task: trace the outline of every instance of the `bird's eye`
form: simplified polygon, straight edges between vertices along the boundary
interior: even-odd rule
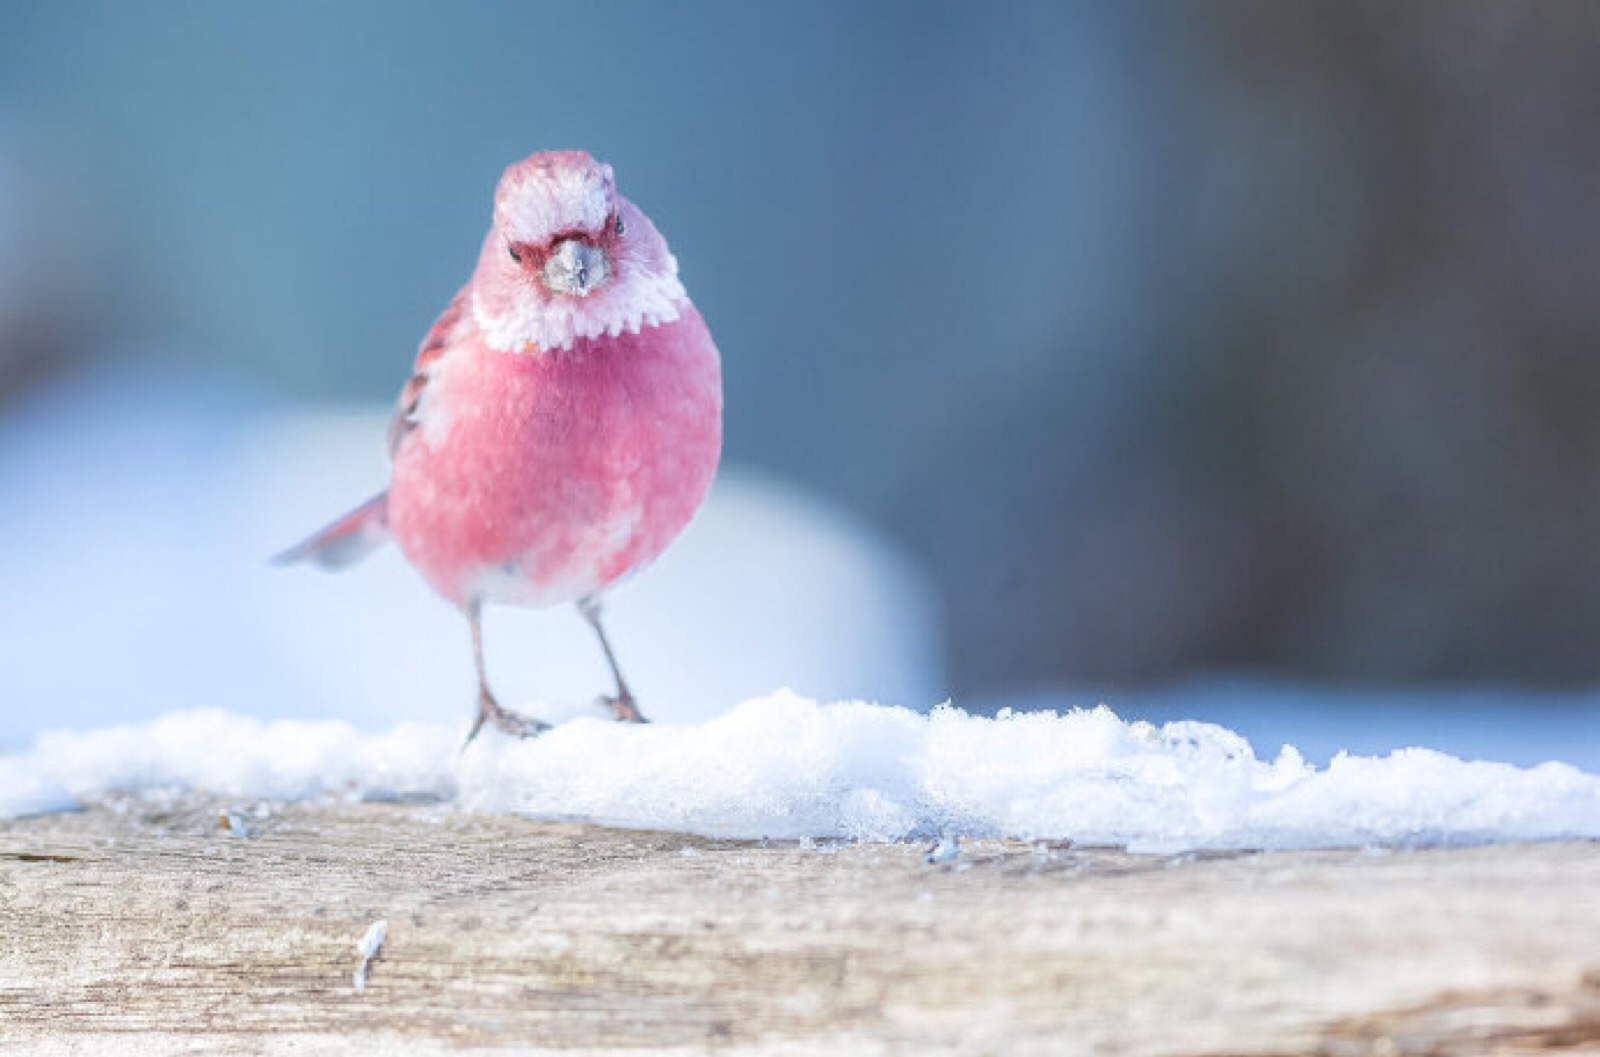
[[[508,245],[508,251],[512,260],[521,265],[523,259],[521,252],[514,246]]]
[[[624,234],[625,228],[623,219],[620,214],[615,218],[614,228],[615,234],[619,236]]]

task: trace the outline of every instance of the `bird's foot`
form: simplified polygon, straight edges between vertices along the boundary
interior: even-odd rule
[[[617,722],[641,724],[650,722],[639,710],[631,694],[624,690],[616,695],[603,695],[596,700],[598,705],[609,710]]]
[[[489,692],[482,691],[479,698],[477,715],[463,748],[473,743],[486,724],[491,724],[502,732],[515,737],[524,738],[536,737],[550,729],[550,724],[536,718],[523,716],[503,708]]]

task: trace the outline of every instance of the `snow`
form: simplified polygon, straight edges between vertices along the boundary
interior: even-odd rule
[[[0,756],[0,819],[54,813],[71,810],[77,806],[76,798],[62,785],[43,777],[37,768],[24,762]]]
[[[736,838],[893,840],[995,837],[1121,845],[1140,851],[1426,845],[1600,837],[1600,777],[1557,762],[1524,768],[1414,748],[1377,756],[1336,755],[1325,768],[1310,764],[1291,746],[1262,759],[1241,736],[1219,726],[1181,720],[1160,726],[1122,720],[1108,708],[974,716],[949,707],[928,713],[856,702],[822,704],[789,692],[754,699],[707,721],[628,726],[585,714],[534,740],[486,737],[461,752],[464,726],[409,723],[367,734],[344,722],[267,721],[215,711],[177,713],[146,723],[41,736],[29,751],[0,759],[0,816],[61,806],[63,794],[86,800],[115,793],[194,790],[225,797],[391,799],[438,798],[465,810]]]
[[[1340,752],[1379,756],[1402,746],[1425,745],[1464,758],[1493,759],[1529,766],[1556,758],[1586,770],[1600,772],[1600,696],[1594,689],[1540,690],[1514,686],[1476,685],[1441,687],[1325,686],[1284,680],[1235,676],[1190,680],[1159,687],[1058,689],[1047,693],[962,703],[972,711],[989,714],[1003,707],[1022,709],[1055,708],[1112,699],[1121,713],[1154,722],[1197,718],[1234,729],[1259,745],[1294,744],[1309,759],[1323,765]]]

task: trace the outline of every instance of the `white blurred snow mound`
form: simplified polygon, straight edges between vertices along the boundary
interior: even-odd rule
[[[1423,748],[1379,757],[1336,756],[1327,768],[1312,767],[1292,746],[1263,761],[1243,738],[1222,727],[1194,722],[1126,723],[1107,708],[975,716],[947,707],[928,713],[861,703],[823,704],[784,692],[748,702],[705,722],[625,726],[585,715],[529,742],[488,735],[462,753],[460,727],[411,723],[372,735],[343,722],[267,721],[217,711],[179,712],[142,724],[42,735],[28,752],[0,759],[0,817],[60,808],[65,795],[84,800],[115,793],[191,790],[238,798],[439,798],[468,810],[738,838],[894,840],[931,835],[1057,839],[1167,852],[1195,849],[1426,845],[1600,837],[1600,777],[1557,762],[1530,768],[1461,760]]]
[[[339,718],[369,729],[401,721],[452,723],[471,709],[476,695],[466,624],[456,610],[435,596],[392,546],[340,575],[270,566],[267,559],[383,488],[389,472],[383,442],[388,410],[307,412],[281,408],[173,370],[103,369],[62,382],[0,418],[0,751],[22,747],[49,725],[85,727],[148,720],[171,711],[214,708],[272,718]],[[759,473],[725,467],[699,517],[658,563],[607,596],[607,625],[624,669],[652,720],[696,721],[708,718],[714,705],[746,700],[783,684],[824,699],[859,697],[932,702],[945,694],[935,597],[920,570],[888,541],[834,505]],[[595,637],[571,606],[537,612],[492,606],[486,618],[487,662],[495,690],[508,702],[533,696],[585,706],[612,685]]]

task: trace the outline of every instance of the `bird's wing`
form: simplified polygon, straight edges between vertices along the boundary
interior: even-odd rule
[[[387,518],[387,492],[383,492],[341,517],[309,538],[272,558],[273,564],[284,565],[307,562],[327,570],[339,570],[358,562],[390,539]]]
[[[463,287],[437,319],[421,343],[412,374],[401,391],[388,433],[388,449],[392,458],[405,437],[417,427],[419,411],[428,382],[430,366],[454,344],[463,325],[470,317],[466,316],[467,287]]]

